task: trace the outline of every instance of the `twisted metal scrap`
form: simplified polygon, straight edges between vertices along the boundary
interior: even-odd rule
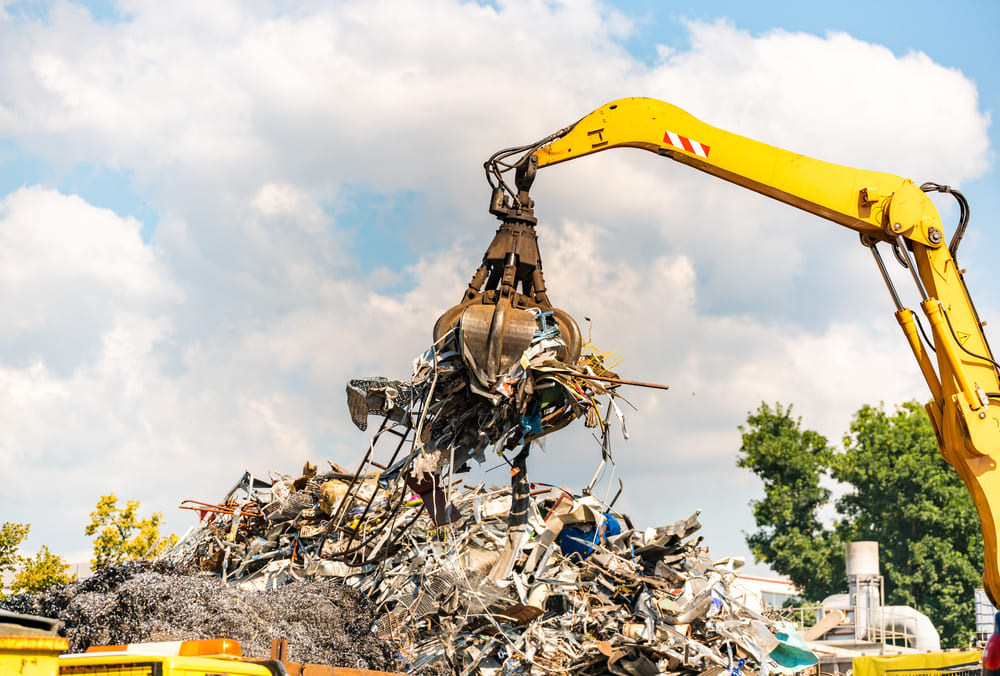
[[[342,522],[320,546],[324,524],[319,505],[324,485],[345,481],[330,474],[316,474],[280,503],[286,507],[295,493],[314,497],[276,538],[274,551],[286,552],[255,568],[233,553],[228,576],[239,586],[252,589],[280,586],[298,578],[325,577],[353,588],[376,610],[375,633],[395,644],[412,671],[444,670],[455,674],[532,673],[561,674],[642,674],[665,671],[694,673],[713,668],[731,668],[742,658],[749,669],[778,668],[767,655],[779,643],[774,635],[787,629],[763,615],[761,603],[738,588],[732,566],[714,563],[697,534],[698,515],[658,528],[634,529],[629,518],[594,496],[574,496],[564,489],[535,487],[527,510],[532,535],[519,543],[507,572],[500,565],[505,553],[512,496],[510,487],[455,486],[451,499],[464,518],[445,527],[437,526],[418,500],[410,500],[399,484],[379,485],[379,473],[358,474],[356,498],[345,497]],[[278,494],[296,481],[284,476],[271,487]],[[365,545],[349,556],[335,557],[349,546]],[[231,548],[252,546],[238,534]],[[211,525],[226,531],[227,523]]]

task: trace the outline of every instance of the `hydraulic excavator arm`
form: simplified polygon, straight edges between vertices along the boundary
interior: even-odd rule
[[[861,233],[862,244],[871,250],[896,307],[896,317],[933,397],[926,406],[943,458],[957,470],[974,500],[981,521],[986,554],[984,585],[995,605],[1000,599],[1000,562],[998,558],[1000,491],[1000,394],[999,366],[993,358],[955,258],[967,215],[964,199],[957,193],[964,217],[949,247],[945,244],[942,222],[925,190],[955,191],[935,184],[916,185],[910,180],[890,174],[850,168],[803,156],[710,126],[670,104],[647,98],[626,98],[605,105],[574,124],[533,145],[498,152],[486,163],[487,175],[494,190],[490,212],[533,238],[534,217],[528,191],[537,169],[616,147],[633,147],[653,152],[801,209]],[[930,346],[922,341],[914,313],[902,305],[876,246],[886,242],[909,268],[921,298],[921,309],[931,327]],[[514,188],[504,182],[502,173],[515,168],[517,177]],[[501,336],[505,327],[497,326],[492,332]]]

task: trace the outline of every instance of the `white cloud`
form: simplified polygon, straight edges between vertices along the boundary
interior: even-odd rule
[[[116,491],[183,523],[172,507],[183,498],[213,499],[244,469],[293,471],[307,458],[353,462],[366,439],[348,421],[342,398],[345,380],[362,375],[406,376],[411,358],[428,344],[434,318],[459,299],[493,231],[480,164],[495,149],[543,137],[611,99],[638,94],[671,101],[713,125],[833,161],[956,184],[988,168],[987,116],[980,111],[974,83],[918,53],[901,56],[846,35],[750,34],[723,23],[688,23],[691,48],[666,47],[654,65],[635,61],[621,46],[631,22],[596,3],[402,3],[385,1],[306,4],[287,14],[266,3],[123,3],[127,22],[96,22],[79,6],[57,1],[46,21],[0,19],[0,136],[47,163],[55,175],[79,162],[122,169],[160,217],[151,243],[142,243],[139,223],[46,188],[28,188],[4,197],[0,218],[0,295],[10,319],[0,331],[0,367],[4,455],[26,477],[23,486],[4,487],[4,502],[19,505],[7,518],[36,521],[38,542],[64,537],[66,550],[80,549],[82,524],[100,492]],[[652,155],[620,150],[546,170],[535,182],[540,241],[551,299],[577,317],[592,316],[597,346],[622,349],[624,376],[670,384],[670,392],[629,391],[641,410],[629,417],[634,439],[617,452],[626,484],[644,492],[684,476],[684,490],[652,507],[628,497],[649,524],[686,516],[700,476],[723,487],[719,510],[741,511],[756,488],[732,463],[740,439],[736,427],[762,399],[795,404],[805,423],[836,439],[860,403],[924,396],[868,255],[850,232]],[[373,237],[337,221],[357,193],[422,197],[401,234],[370,244],[407,252],[405,269],[363,268],[354,238]],[[589,443],[583,434],[551,439],[538,471],[557,471],[561,444]],[[369,284],[412,279],[412,289],[375,293]],[[68,488],[46,500],[25,488],[48,482]],[[737,547],[740,536],[722,522],[711,534]],[[41,525],[57,507],[69,526]],[[576,473],[589,481],[590,461]]]
[[[144,301],[178,300],[179,293],[150,249],[141,244],[140,225],[135,219],[120,219],[111,210],[94,208],[78,197],[61,195],[53,191],[35,188],[22,188],[0,202],[0,272],[5,304],[16,303],[19,295],[33,296],[30,286],[44,284],[65,284],[69,286],[79,282],[88,282],[114,289],[123,296]],[[27,308],[17,307],[21,315]]]
[[[840,32],[819,36],[775,30],[757,37],[721,21],[713,23],[690,22],[692,50],[671,54],[649,76],[651,90],[678,93],[671,101],[699,115],[708,123],[785,148],[838,163],[911,176],[934,175],[947,184],[977,176],[988,168],[985,137],[990,118],[979,111],[976,87],[957,70],[938,65],[923,53],[910,53],[898,58],[885,46],[867,43]]]
[[[125,310],[149,312],[165,311],[184,297],[152,250],[140,241],[140,224],[133,219],[121,219],[109,210],[92,207],[79,198],[40,188],[23,188],[0,200],[0,299],[8,314],[0,333],[5,362],[23,364],[39,359],[65,373],[96,355],[102,334],[115,324],[117,313]]]
[[[297,225],[311,233],[315,234],[323,228],[326,218],[320,209],[314,204],[309,203],[308,197],[294,185],[280,185],[269,183],[260,188],[251,204],[264,216],[277,218],[284,217],[289,219],[292,224]]]

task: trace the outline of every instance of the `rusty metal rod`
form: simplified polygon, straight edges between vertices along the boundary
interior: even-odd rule
[[[566,372],[567,375],[584,379],[601,381],[616,384],[629,385],[666,390],[669,389],[669,385],[642,382],[638,381],[615,378],[570,372]]]

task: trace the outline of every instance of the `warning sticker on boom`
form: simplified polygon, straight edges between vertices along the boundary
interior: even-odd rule
[[[704,158],[707,158],[710,150],[709,146],[668,130],[664,135],[663,142]]]

